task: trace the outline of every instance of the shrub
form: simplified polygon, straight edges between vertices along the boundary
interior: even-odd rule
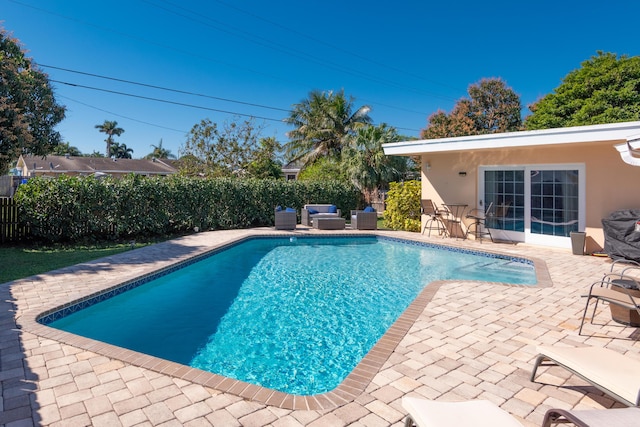
[[[384,214],[385,225],[394,230],[400,230],[416,232],[420,232],[421,222],[421,212],[420,208],[421,190],[421,182],[413,180],[398,183],[394,182],[390,183],[390,189],[387,194],[386,207]]]

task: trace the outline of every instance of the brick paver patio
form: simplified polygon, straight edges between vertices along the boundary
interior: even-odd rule
[[[185,259],[229,241],[252,234],[274,234],[274,230],[258,229],[201,233],[91,262],[0,285],[2,309],[0,313],[0,425],[13,426],[249,426],[403,426],[402,396],[409,395],[432,399],[453,401],[480,398],[494,402],[528,426],[540,425],[545,411],[550,408],[606,408],[622,406],[560,367],[543,368],[536,384],[529,381],[537,344],[589,345],[604,346],[639,359],[637,331],[612,322],[608,313],[600,311],[595,324],[585,325],[586,336],[578,336],[577,329],[584,304],[582,295],[591,282],[610,269],[609,259],[574,255],[569,251],[521,245],[509,245],[424,237],[416,233],[378,232],[382,234],[500,252],[542,260],[546,265],[552,286],[525,287],[475,282],[439,282],[422,295],[426,298],[409,322],[383,358],[360,371],[355,383],[324,397],[301,399],[275,393],[228,380],[201,376],[199,372],[167,362],[158,362],[129,351],[65,335],[35,323],[35,314]],[[328,232],[300,228],[291,234]]]

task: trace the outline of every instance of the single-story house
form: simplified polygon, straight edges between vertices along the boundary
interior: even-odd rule
[[[640,209],[640,121],[620,123],[424,140],[417,140],[384,144],[383,148],[386,155],[415,156],[421,157],[422,199],[431,199],[439,206],[443,204],[466,204],[465,213],[474,208],[487,215],[487,225],[496,238],[549,246],[571,248],[570,232],[586,232],[587,252],[599,251],[605,246],[602,220],[617,210]],[[462,228],[467,228],[471,221],[461,214]]]
[[[298,161],[294,161],[288,163],[282,167],[282,172],[285,180],[288,181],[293,180],[297,180],[299,174],[301,170],[301,163]]]
[[[167,176],[179,172],[173,165],[163,159],[118,159],[93,157],[60,156],[48,155],[44,157],[40,156],[24,155],[18,159],[16,167],[23,177],[45,176],[54,177],[62,175],[83,176],[107,176],[120,177],[131,174],[147,176]]]

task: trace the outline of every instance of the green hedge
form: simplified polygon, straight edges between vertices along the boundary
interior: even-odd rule
[[[278,205],[300,209],[307,203],[332,203],[338,206],[346,216],[350,210],[360,206],[360,193],[353,187],[342,182],[324,181],[320,182],[248,179],[206,179],[179,177],[151,178],[132,175],[121,179],[62,176],[56,179],[33,178],[18,188],[15,198],[18,203],[21,223],[29,226],[33,238],[49,242],[76,241],[88,238],[98,240],[129,238],[137,236],[155,236],[188,232],[197,227],[201,230],[232,229],[265,226],[272,226],[274,222],[274,207]]]

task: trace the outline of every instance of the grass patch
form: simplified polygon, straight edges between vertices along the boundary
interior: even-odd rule
[[[386,230],[390,230],[390,228],[388,228],[383,217],[379,216],[377,220],[377,228],[380,229]]]
[[[90,246],[71,246],[27,247],[23,246],[5,247],[0,247],[0,258],[3,266],[0,270],[0,284],[10,281],[81,263],[131,250],[132,246],[130,243],[106,243]],[[134,247],[143,247],[153,242],[134,243]]]

